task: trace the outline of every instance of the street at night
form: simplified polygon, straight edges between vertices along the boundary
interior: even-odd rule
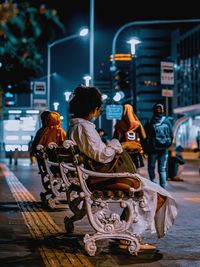
[[[154,236],[147,236],[146,240],[156,245],[156,251],[139,252],[138,256],[130,256],[126,251],[119,249],[114,242],[106,240],[98,243],[97,255],[93,257],[88,256],[84,249],[84,245],[82,240],[84,235],[93,231],[90,226],[86,217],[75,224],[75,231],[73,235],[66,235],[63,219],[66,215],[71,213],[64,202],[59,206],[53,210],[44,207],[41,202],[40,197],[40,193],[43,189],[37,166],[30,166],[28,160],[24,159],[19,160],[18,166],[11,166],[9,170],[1,164],[0,220],[1,224],[0,230],[1,234],[0,243],[0,258],[1,266],[13,267],[22,266],[103,266],[107,267],[112,266],[133,266],[140,267],[145,266],[152,267],[171,266],[169,267],[188,266],[200,267],[199,248],[199,216],[200,206],[199,189],[200,191],[199,160],[196,154],[184,154],[187,159],[184,172],[182,176],[184,182],[175,182],[169,181],[167,188],[177,201],[178,205],[178,215],[174,224],[163,238],[158,239]],[[140,170],[142,175],[146,175],[145,167]]]
[[[160,2],[156,3],[140,1],[136,3],[130,0],[75,0],[71,2],[64,0],[1,0],[0,5],[0,267],[93,267],[200,267],[200,229],[199,225],[200,203],[200,20],[198,3],[180,3]]]

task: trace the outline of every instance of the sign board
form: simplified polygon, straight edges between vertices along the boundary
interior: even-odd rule
[[[39,95],[45,95],[46,93],[46,82],[39,81],[35,81],[37,82],[34,82],[34,94]]]
[[[122,116],[123,110],[123,106],[121,105],[107,105],[106,108],[106,118],[107,120],[111,120],[115,119],[120,120]]]
[[[166,89],[162,89],[162,96],[169,97],[173,97],[173,90]]]
[[[46,110],[47,108],[47,100],[45,99],[33,99],[33,108],[39,110]]]
[[[172,62],[163,62],[165,61],[161,62],[161,84],[166,85],[173,85],[174,83],[174,63]]]

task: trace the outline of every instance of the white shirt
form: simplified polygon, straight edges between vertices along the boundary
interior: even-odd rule
[[[79,118],[75,118],[70,120],[69,138],[70,139],[74,141],[78,146],[81,152],[88,156],[90,158],[98,162],[104,163],[108,163],[112,161],[116,153],[120,154],[123,150],[121,145],[119,141],[117,139],[113,139],[106,144],[102,142],[101,138],[99,134],[96,130],[95,128],[95,124],[87,120]]]

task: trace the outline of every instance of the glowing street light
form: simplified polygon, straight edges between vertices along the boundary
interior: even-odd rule
[[[68,102],[71,94],[73,92],[66,92],[64,93],[66,102]]]
[[[58,110],[59,102],[55,102],[53,103],[54,109],[56,112]]]
[[[102,100],[103,101],[104,101],[108,99],[108,95],[106,94],[102,94],[102,98],[101,96]]]
[[[136,51],[136,45],[140,43],[141,43],[141,41],[134,37],[135,38],[132,38],[128,41],[126,42],[129,43],[131,46],[131,55],[134,56]]]
[[[121,91],[117,92],[114,96],[113,99],[115,102],[119,102],[121,100],[125,97],[125,95],[123,91]]]
[[[90,80],[93,78],[89,75],[86,75],[82,78],[86,81],[85,82],[86,87],[89,87],[90,83]]]
[[[81,36],[82,37],[86,36],[89,32],[88,28],[82,28],[79,32],[79,33],[73,35],[67,36],[63,38],[58,39],[53,42],[48,44],[48,48],[47,53],[48,53],[47,58],[47,105],[50,110],[50,93],[51,89],[50,84],[51,62],[51,48],[56,45],[62,43],[76,38]]]
[[[84,36],[88,35],[89,31],[89,29],[88,28],[83,28],[82,31],[81,29],[79,34],[80,36]]]
[[[68,119],[69,115],[69,103],[70,97],[72,93],[71,91],[68,91],[64,93],[66,102],[66,127],[68,130],[69,122],[69,117]]]
[[[135,112],[137,112],[137,98],[136,100],[137,95],[137,91],[136,74],[136,46],[142,42],[136,37],[133,37],[126,43],[130,44],[131,48],[132,62],[132,66],[131,64],[132,69],[132,73],[131,86],[131,98],[133,98],[133,104]]]
[[[121,26],[116,32],[113,38],[112,45],[112,54],[113,58],[111,67],[110,68],[111,71],[115,71],[116,69],[116,62],[115,58],[116,50],[116,46],[117,40],[122,31],[124,31],[126,28],[136,26],[154,25],[160,25],[182,23],[196,23],[200,22],[200,19],[180,19],[178,20],[160,20],[142,21],[135,21],[127,23]]]

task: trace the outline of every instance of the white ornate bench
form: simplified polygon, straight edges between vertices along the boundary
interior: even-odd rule
[[[62,175],[67,176],[70,172],[74,172],[74,178],[71,179],[67,192],[68,203],[70,208],[74,215],[70,217],[66,216],[64,220],[66,231],[68,233],[72,233],[74,229],[74,222],[83,218],[87,214],[89,222],[94,230],[93,234],[86,233],[83,240],[85,244],[85,248],[90,256],[94,256],[97,248],[96,243],[97,240],[108,239],[121,239],[129,241],[127,248],[131,254],[137,254],[140,248],[139,242],[140,237],[134,229],[134,224],[138,222],[138,209],[142,210],[145,209],[145,203],[141,189],[141,183],[139,175],[127,173],[101,173],[88,170],[84,168],[84,164],[81,156],[76,146],[69,140],[65,140],[62,146],[66,149],[66,153],[72,156],[68,162],[61,162],[60,165]],[[129,188],[129,190],[117,190],[113,184],[113,188],[106,189],[97,187],[90,188],[89,180],[114,179],[112,178],[118,179],[125,178],[123,179],[129,178],[134,179],[136,185],[135,188]],[[121,218],[122,211],[126,208],[128,211],[126,219]],[[71,192],[77,191],[76,197],[71,198]]]
[[[70,184],[69,180],[65,174],[61,175],[60,164],[58,163],[62,162],[65,155],[63,155],[63,147],[59,147],[57,144],[52,142],[53,143],[49,143],[48,148],[44,148],[41,144],[37,146],[37,152],[36,156],[39,170],[39,174],[41,175],[41,179],[43,187],[44,187],[45,191],[40,193],[41,201],[48,204],[49,207],[53,209],[59,207],[60,201],[67,201],[66,195],[66,191]],[[65,153],[65,148],[64,151]]]

